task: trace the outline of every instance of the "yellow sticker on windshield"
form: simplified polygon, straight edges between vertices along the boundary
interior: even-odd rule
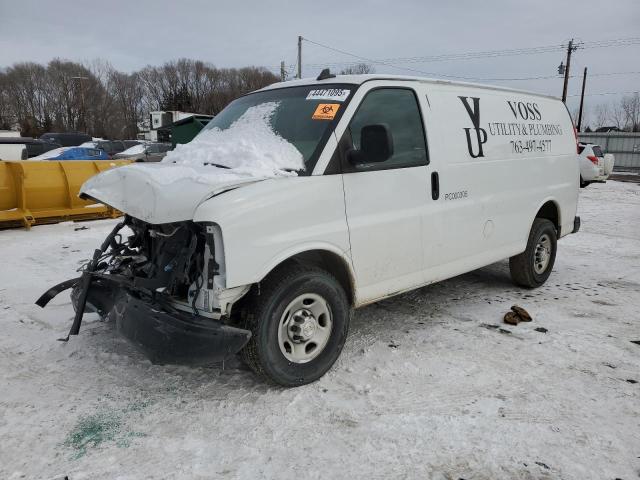
[[[332,120],[335,116],[341,104],[334,103],[329,104],[319,104],[316,109],[311,119],[318,120]]]

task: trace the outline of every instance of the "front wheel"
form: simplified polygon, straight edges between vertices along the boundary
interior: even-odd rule
[[[510,272],[512,279],[517,285],[528,288],[535,288],[541,286],[548,278],[552,270],[555,260],[557,248],[557,236],[555,226],[551,221],[541,218],[536,218],[533,223],[528,240],[526,250],[521,254],[511,257],[509,261]]]
[[[347,336],[351,311],[347,296],[337,280],[329,272],[310,266],[295,265],[274,272],[250,295],[243,315],[246,328],[252,332],[252,337],[241,353],[242,360],[257,374],[274,383],[288,387],[302,385],[315,381],[327,372],[338,358]]]

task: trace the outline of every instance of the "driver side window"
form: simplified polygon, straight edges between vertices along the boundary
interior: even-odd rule
[[[381,88],[371,91],[366,95],[350,123],[345,135],[350,136],[352,145],[355,150],[361,150],[362,133],[363,127],[374,125],[385,125],[392,142],[392,155],[384,161],[367,163],[365,155],[364,162],[355,166],[346,159],[345,172],[378,170],[394,168],[403,168],[428,165],[428,158],[424,130],[421,116],[415,93],[411,89],[401,88]]]

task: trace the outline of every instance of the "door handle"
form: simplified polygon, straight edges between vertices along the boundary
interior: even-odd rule
[[[438,200],[440,194],[439,181],[439,176],[438,172],[432,172],[431,175],[431,189],[432,199],[434,200]]]

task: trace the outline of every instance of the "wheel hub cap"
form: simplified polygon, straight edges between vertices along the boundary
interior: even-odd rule
[[[289,322],[288,333],[291,340],[297,343],[305,342],[312,338],[315,333],[317,326],[316,320],[311,312],[305,309],[302,309],[295,312],[292,316],[292,318]]]
[[[306,363],[320,354],[326,345],[330,337],[332,326],[332,317],[329,305],[320,295],[310,293],[297,296],[285,309],[280,320],[278,331],[278,341],[280,350],[286,359],[295,363]]]
[[[547,234],[543,234],[540,238],[536,246],[534,254],[534,269],[537,274],[541,274],[545,272],[549,264],[550,259],[551,255],[551,239]]]

